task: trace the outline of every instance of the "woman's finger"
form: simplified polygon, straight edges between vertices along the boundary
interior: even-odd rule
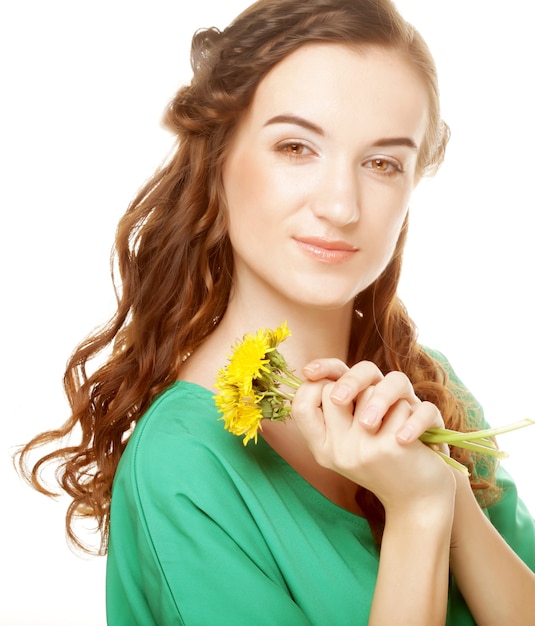
[[[371,432],[376,432],[381,426],[383,419],[390,409],[394,405],[401,400],[405,400],[414,411],[421,403],[414,391],[412,384],[406,375],[398,371],[394,371],[389,373],[380,381],[374,387],[373,392],[366,402],[357,407],[356,415],[360,424]]]
[[[316,359],[307,364],[303,369],[303,373],[307,378],[308,380],[317,381],[322,379],[335,380],[339,378],[349,370],[349,366],[339,359],[333,358],[323,358],[321,359]]]
[[[322,394],[324,385],[320,382],[312,382],[304,381],[296,392],[292,404],[292,419],[298,427],[307,443],[310,447],[314,441],[324,442],[325,438],[326,425],[324,415],[322,408]]]
[[[330,399],[336,404],[351,404],[360,393],[369,387],[378,384],[384,377],[380,369],[373,363],[369,361],[362,361],[348,369],[338,377],[330,392]]]
[[[441,414],[437,407],[430,402],[424,401],[417,405],[412,411],[410,416],[396,433],[396,439],[402,444],[408,444],[418,439],[423,432],[430,428],[435,427],[444,428],[444,423]]]

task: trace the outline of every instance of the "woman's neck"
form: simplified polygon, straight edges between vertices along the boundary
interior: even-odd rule
[[[292,335],[284,343],[281,350],[293,368],[299,370],[313,359],[323,357],[333,357],[346,361],[354,311],[351,304],[339,309],[325,310],[291,306],[256,307],[252,309],[233,306],[232,300],[224,317],[216,331],[232,345],[246,333],[253,333],[260,328],[275,328],[285,321]]]
[[[291,335],[281,347],[281,351],[292,369],[300,376],[302,368],[314,358],[328,357],[346,360],[354,311],[351,305],[335,310],[304,309],[293,306],[284,307],[268,306],[240,306],[235,300],[231,300],[224,316],[214,330],[180,368],[179,377],[212,389],[218,370],[226,364],[232,346],[247,333],[254,333],[260,328],[276,328],[283,322],[287,323]]]

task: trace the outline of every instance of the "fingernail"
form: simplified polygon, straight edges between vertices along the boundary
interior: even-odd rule
[[[397,433],[397,438],[403,442],[407,442],[411,440],[413,437],[414,433],[414,429],[411,424],[406,423]]]
[[[335,386],[331,394],[331,399],[341,402],[347,401],[350,396],[351,391],[350,388],[345,385],[341,384],[342,385],[335,385]]]
[[[320,365],[317,361],[313,361],[305,366],[303,369],[305,372],[305,370],[311,372],[317,371],[320,367]]]
[[[371,406],[366,408],[359,418],[360,423],[367,426],[375,426],[378,421],[379,417],[378,411],[375,407]]]

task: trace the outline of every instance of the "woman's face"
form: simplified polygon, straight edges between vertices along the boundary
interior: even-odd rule
[[[229,232],[235,258],[234,295],[257,305],[277,297],[285,306],[291,303],[328,309],[344,306],[378,277],[390,260],[407,211],[411,192],[415,185],[417,156],[426,131],[428,100],[424,82],[408,62],[393,50],[370,47],[361,52],[343,45],[311,44],[301,48],[276,65],[260,83],[252,103],[238,125],[223,171],[223,180],[228,208]]]

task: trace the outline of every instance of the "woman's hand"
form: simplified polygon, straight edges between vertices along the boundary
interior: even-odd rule
[[[321,359],[313,362],[302,371],[308,379],[296,393],[292,406],[292,415],[318,464],[333,470],[375,493],[387,511],[400,511],[423,506],[428,510],[431,502],[442,502],[448,511],[452,508],[455,480],[451,470],[436,453],[418,439],[427,428],[444,426],[440,411],[432,404],[418,399],[408,378],[402,372],[393,372],[384,376],[373,363],[364,361],[350,368],[337,359]]]

